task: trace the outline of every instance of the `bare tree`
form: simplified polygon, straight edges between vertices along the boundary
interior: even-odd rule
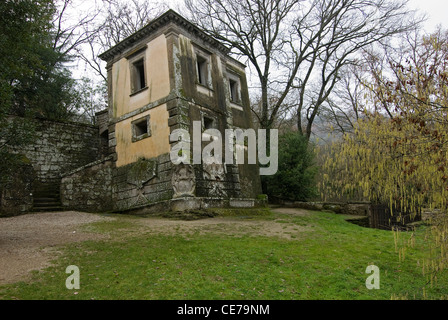
[[[299,84],[296,88],[299,92],[297,119],[298,126],[309,139],[313,123],[322,105],[330,96],[337,82],[341,81],[341,73],[345,67],[355,64],[362,49],[376,43],[380,43],[388,40],[393,36],[404,32],[415,26],[416,22],[407,7],[407,1],[395,0],[314,0],[306,14],[298,18],[296,28],[300,43],[314,38],[313,50],[302,74],[299,75]]]
[[[100,77],[105,81],[108,81],[102,63],[98,57],[101,53],[107,50],[134,33],[149,23],[151,19],[162,13],[167,7],[166,5],[147,1],[139,0],[122,1],[118,0],[103,0],[103,6],[100,11],[96,24],[92,24],[86,25],[86,32],[91,33],[90,29],[94,31],[94,36],[89,39],[85,46],[78,51],[80,58]]]
[[[288,33],[292,31],[293,14],[299,9],[300,0],[286,0],[282,1],[274,0],[263,1],[259,0],[246,0],[240,1],[222,0],[186,0],[186,5],[192,15],[192,20],[213,37],[231,47],[235,53],[247,58],[254,69],[259,83],[261,95],[258,110],[255,114],[262,128],[268,128],[272,126],[286,96],[293,83],[299,64],[298,57],[293,57],[289,54],[291,50],[291,40]],[[289,71],[282,77],[286,83],[284,90],[274,90],[274,84],[272,74],[282,60],[289,60]]]
[[[90,27],[98,16],[100,12],[98,9],[87,11],[89,12],[80,12],[77,16],[73,16],[74,8],[80,4],[72,0],[58,0],[56,3],[56,8],[52,23],[54,35],[53,36],[53,49],[61,55],[61,57],[68,59],[74,55],[75,55],[80,46],[90,41],[94,35],[95,30],[90,28]]]
[[[353,132],[355,125],[358,120],[362,116],[365,105],[365,101],[366,89],[363,80],[367,72],[365,69],[365,64],[360,62],[360,65],[351,65],[340,72],[340,80],[335,86],[332,93],[322,105],[320,109],[319,116],[321,122],[325,124],[320,131],[326,134],[331,133],[332,135],[343,134]]]
[[[420,22],[407,7],[408,0],[245,0],[240,1],[222,0],[186,0],[186,5],[192,15],[192,20],[212,36],[230,46],[236,54],[246,57],[255,70],[261,93],[261,106],[257,114],[261,127],[270,128],[290,93],[296,91],[297,127],[303,134],[310,138],[313,124],[323,103],[328,99],[337,82],[341,79],[340,74],[344,67],[354,63],[357,56],[362,49],[371,44],[384,41],[413,27]],[[272,105],[269,96],[277,96]]]
[[[416,28],[407,32],[403,33],[399,39],[394,39],[393,46],[388,43],[375,45],[374,47],[363,48],[359,58],[355,63],[344,69],[340,75],[341,79],[336,85],[331,95],[322,106],[320,113],[320,117],[330,126],[332,131],[337,134],[353,133],[357,122],[360,118],[364,117],[366,113],[382,113],[383,115],[392,119],[394,118],[394,108],[390,104],[390,78],[397,72],[395,66],[400,65],[404,65],[409,62],[417,59],[417,54],[420,44],[421,32],[420,28]]]

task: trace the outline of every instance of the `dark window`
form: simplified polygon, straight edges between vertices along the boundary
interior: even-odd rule
[[[140,122],[135,124],[136,132],[136,136],[141,136],[148,133],[148,126],[146,121],[142,121]]]
[[[237,81],[230,79],[229,78],[230,100],[233,102],[239,102],[239,96],[238,91],[239,93],[238,83]]]
[[[108,154],[109,142],[109,134],[108,130],[106,130],[100,135],[101,147],[101,151],[103,155],[107,155]]]
[[[204,129],[213,129],[214,127],[214,119],[204,116],[203,119],[204,125]]]
[[[197,65],[198,79],[198,83],[202,84],[200,85],[208,86],[208,63],[207,59],[202,56],[198,55],[197,56]]]
[[[133,142],[149,137],[151,134],[150,129],[150,125],[149,116],[136,120],[132,122],[132,126]]]
[[[145,60],[141,59],[133,63],[132,68],[133,73],[132,76],[132,81],[133,85],[132,92],[136,92],[146,87],[145,69],[144,65],[144,61]]]

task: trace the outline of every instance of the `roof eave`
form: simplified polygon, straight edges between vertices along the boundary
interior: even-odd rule
[[[147,25],[103,53],[99,55],[99,58],[105,61],[109,61],[119,54],[120,54],[130,47],[138,41],[171,22],[176,24],[197,36],[222,52],[227,55],[231,50],[207,34],[189,21],[184,18],[176,12],[171,9],[147,24]]]

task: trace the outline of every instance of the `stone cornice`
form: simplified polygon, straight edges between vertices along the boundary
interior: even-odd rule
[[[170,23],[173,23],[185,30],[194,35],[226,55],[231,51],[221,43],[210,36],[193,24],[174,11],[170,9],[162,15],[153,20],[144,27],[132,35],[126,38],[110,49],[99,55],[99,58],[105,61],[109,61],[117,55],[121,54],[142,39],[152,34]]]

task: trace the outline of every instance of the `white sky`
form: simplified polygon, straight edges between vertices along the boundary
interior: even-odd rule
[[[410,0],[409,4],[412,9],[417,9],[423,12],[426,12],[428,16],[428,20],[425,24],[425,30],[428,32],[433,32],[438,24],[441,24],[444,28],[448,28],[448,0]]]

